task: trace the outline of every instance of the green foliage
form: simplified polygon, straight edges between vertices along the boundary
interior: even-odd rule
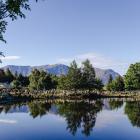
[[[67,82],[68,84],[67,80],[67,76],[63,75],[61,75],[58,79],[58,87],[57,85],[58,89],[62,89],[66,90],[67,88]]]
[[[95,80],[95,84],[94,88],[100,91],[102,90],[104,86],[101,80],[97,78]]]
[[[120,99],[114,100],[116,99],[110,99],[109,101],[109,105],[111,110],[118,109],[123,106],[123,100],[118,100]]]
[[[6,79],[5,71],[1,69],[0,70],[0,83],[6,83],[7,82]]]
[[[125,114],[127,115],[133,126],[135,126],[140,127],[140,102],[135,102],[137,101],[132,102],[128,101],[130,102],[126,102],[125,110]]]
[[[65,82],[66,89],[71,90],[73,89],[74,90],[81,88],[80,87],[81,82],[80,84],[81,80],[81,73],[80,68],[78,68],[76,61],[73,61],[70,66],[67,76],[66,81],[65,79],[66,84]]]
[[[124,79],[125,83],[125,89],[128,90],[139,90],[140,88],[140,63],[135,63],[137,64],[131,64],[125,76],[125,81]]]
[[[8,68],[5,73],[6,78],[6,82],[10,84],[14,79],[14,76]]]
[[[84,89],[88,89],[89,91],[93,89],[95,89],[95,85],[96,81],[95,76],[95,71],[92,65],[88,59],[81,64],[83,64],[82,73],[82,88]]]
[[[109,80],[107,86],[106,84],[106,88],[109,92],[110,91],[112,90],[111,86],[112,88],[112,84],[113,78],[111,74],[109,76]]]
[[[47,90],[55,88],[54,83],[55,83],[53,79],[52,81],[51,75],[50,75],[43,71],[40,71],[36,69],[35,70],[34,69],[29,77],[29,88],[33,90]]]
[[[124,81],[122,77],[121,76],[117,76],[119,77],[115,77],[117,78],[111,82],[112,81],[109,82],[107,86],[107,90],[112,91],[123,91],[124,89]]]
[[[22,87],[27,87],[29,84],[29,77],[25,76],[24,76],[21,74],[17,75],[19,76],[15,76],[16,80],[18,80],[21,84]]]
[[[66,118],[67,125],[67,129],[72,135],[76,135],[76,133],[78,130],[79,129],[85,136],[89,136],[92,131],[92,130],[95,125],[97,113],[102,109],[102,102],[100,101],[95,101],[95,103],[94,104],[81,101],[83,102],[65,102],[62,104],[58,104],[58,113],[62,116]]]
[[[20,81],[18,80],[13,80],[11,83],[11,85],[12,87],[17,89],[20,88],[22,87],[20,86],[22,86]]]
[[[5,33],[7,24],[8,24],[7,19],[8,18],[13,19],[11,20],[16,20],[18,17],[23,18],[25,18],[25,13],[24,15],[23,11],[28,10],[30,10],[29,1],[30,0],[0,0],[0,40],[6,42],[4,39],[3,34]]]
[[[96,77],[95,75],[95,71],[92,65],[89,60],[87,60],[82,63],[83,64],[82,68],[78,68],[76,61],[73,61],[70,66],[69,69],[68,73],[65,77],[65,75],[60,76],[58,80],[58,88],[68,90],[74,90],[76,91],[78,89],[87,90],[92,91],[90,90],[96,89],[101,90],[103,87],[102,81],[94,77]]]

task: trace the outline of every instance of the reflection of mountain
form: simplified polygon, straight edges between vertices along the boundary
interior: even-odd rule
[[[118,109],[121,107],[122,107],[123,103],[123,100],[121,99],[106,99],[104,100],[103,101],[103,105],[104,103],[103,109],[107,110],[111,110]]]
[[[28,113],[29,111],[28,106],[26,105],[22,105],[24,106],[17,107],[19,106],[11,107],[7,113],[16,113],[14,112],[19,113]]]
[[[125,111],[125,113],[128,117],[133,126],[135,126],[140,127],[140,102],[135,102],[137,101],[133,102],[126,102]]]

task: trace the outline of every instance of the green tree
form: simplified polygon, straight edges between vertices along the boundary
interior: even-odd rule
[[[65,82],[66,86],[66,88],[69,90],[73,89],[73,90],[77,91],[76,90],[80,88],[81,84],[81,72],[80,68],[78,68],[76,61],[73,61],[70,66],[69,69],[66,80],[65,79],[66,84]]]
[[[121,76],[117,76],[119,77],[116,77],[116,79],[112,81],[112,82],[107,85],[108,88],[106,88],[110,91],[123,91],[124,89],[124,81],[122,77]]]
[[[112,88],[112,84],[113,78],[111,74],[109,76],[108,85],[107,83],[106,88],[109,92],[110,91],[112,90],[111,86]]]
[[[95,80],[95,89],[99,90],[100,92],[102,90],[104,86],[101,80],[97,78]]]
[[[88,59],[81,64],[83,64],[82,73],[82,88],[84,89],[88,89],[90,92],[91,90],[96,88],[96,83],[95,72],[94,68]]]
[[[7,25],[8,25],[7,19],[9,18],[13,20],[15,20],[19,17],[21,18],[25,18],[25,13],[24,15],[23,11],[28,10],[30,10],[29,1],[30,0],[1,0],[0,3],[0,40],[6,42],[4,39],[3,34],[5,33]]]
[[[52,89],[55,87],[54,84],[54,80],[52,80],[51,75],[50,75],[43,71],[40,71],[36,69],[35,70],[34,69],[29,77],[29,79],[30,85],[29,83],[29,88],[35,90],[45,90],[43,89],[47,90]]]
[[[67,82],[68,84],[67,80],[67,76],[63,75],[62,74],[59,78],[58,76],[58,87],[57,85],[58,89],[62,89],[66,90],[67,88]]]
[[[120,76],[116,77],[116,78],[113,82],[114,86],[114,90],[117,91],[123,91],[124,89],[124,81],[122,77]]]
[[[139,90],[140,88],[140,63],[134,63],[136,64],[131,64],[126,74],[124,79],[125,85],[125,89],[128,90]]]
[[[39,72],[36,68],[35,70],[33,70],[29,77],[29,83],[30,81],[29,86],[29,88],[33,90],[39,90],[39,85],[38,80],[39,82],[40,70]]]
[[[6,81],[6,75],[4,70],[2,69],[0,69],[0,81],[1,83],[5,83]]]
[[[10,70],[8,68],[5,73],[6,77],[7,84],[8,82],[9,84],[14,80],[14,76]]]
[[[21,86],[22,86],[20,81],[18,80],[13,80],[11,83],[11,85],[12,87],[18,89],[16,88],[21,88]]]
[[[29,77],[25,76],[24,76],[21,74],[20,74],[15,78],[19,81],[20,81],[22,87],[27,87],[29,84]]]

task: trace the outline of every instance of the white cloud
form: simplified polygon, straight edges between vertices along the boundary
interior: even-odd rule
[[[74,60],[76,60],[79,65],[81,64],[81,62],[87,59],[89,59],[94,66],[100,68],[111,68],[119,66],[123,66],[127,64],[127,63],[122,61],[114,60],[111,58],[95,53],[87,53],[85,54],[77,55],[73,57],[69,58],[62,58],[58,60],[59,63],[63,63],[68,65]]]
[[[15,60],[20,59],[20,56],[7,56],[3,57],[0,57],[0,60]]]
[[[18,122],[15,120],[11,120],[7,119],[9,120],[5,119],[0,119],[0,123],[10,124],[14,124]]]

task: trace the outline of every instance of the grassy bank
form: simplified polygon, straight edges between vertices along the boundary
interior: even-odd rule
[[[140,91],[132,91],[114,92],[103,91],[101,92],[97,91],[93,91],[89,92],[90,91],[85,91],[79,90],[75,92],[75,91],[57,90],[39,91],[30,91],[26,89],[19,90],[17,89],[11,90],[5,89],[0,91],[0,102],[5,103],[3,102],[18,101],[25,100],[42,99],[65,99],[63,100],[70,99],[74,100],[76,99],[80,100],[87,99],[107,98],[129,98],[140,99]]]

